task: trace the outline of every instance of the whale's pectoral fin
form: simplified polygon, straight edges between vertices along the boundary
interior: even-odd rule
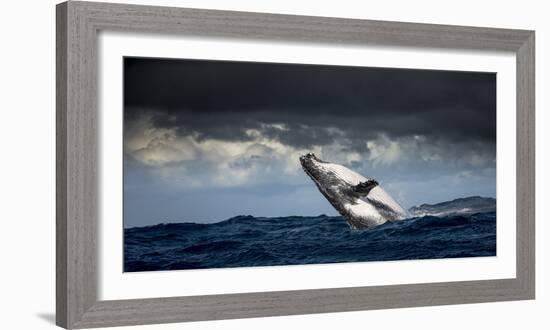
[[[361,195],[367,195],[370,191],[372,189],[378,185],[377,181],[373,179],[368,179],[367,181],[361,182],[352,188],[357,193]]]

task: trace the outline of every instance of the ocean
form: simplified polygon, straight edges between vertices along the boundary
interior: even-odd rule
[[[343,217],[322,215],[306,217],[300,216],[272,217],[237,216],[221,222],[204,224],[187,222],[160,224],[152,226],[128,228],[124,230],[124,272],[263,266],[402,260],[496,256],[496,213],[495,200],[491,198],[469,197],[432,205],[424,204],[410,209],[411,217],[402,221],[389,222],[373,228],[352,230]]]

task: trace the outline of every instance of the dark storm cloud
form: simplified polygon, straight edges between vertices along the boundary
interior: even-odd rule
[[[349,142],[349,147],[356,145],[364,147],[361,141],[383,134],[391,138],[421,135],[438,140],[459,141],[473,141],[494,144],[496,137],[496,74],[483,73],[330,66],[238,62],[125,58],[124,65],[125,75],[124,96],[125,116],[128,121],[149,114],[155,127],[174,128],[182,135],[194,134],[198,139],[213,138],[236,141],[251,139],[246,130],[254,129],[285,144],[298,147],[328,144],[336,135],[344,133]],[[285,129],[271,124],[283,124]]]
[[[124,63],[124,223],[126,227],[169,221],[203,222],[224,220],[239,214],[270,216],[337,214],[303,172],[298,159],[304,152],[314,151],[326,160],[347,166],[358,173],[377,179],[392,196],[405,206],[439,202],[472,195],[495,196],[496,96],[496,78],[495,74],[352,67],[134,58],[125,58]]]

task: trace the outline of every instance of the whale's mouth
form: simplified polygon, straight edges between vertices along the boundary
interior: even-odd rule
[[[302,168],[307,175],[318,185],[320,184],[319,180],[318,179],[315,175],[313,170],[314,166],[314,162],[321,163],[327,163],[316,157],[315,153],[310,152],[305,155],[302,156],[301,155],[299,159],[302,166]]]
[[[308,153],[299,157],[300,160],[302,164],[306,161],[309,160],[313,159],[316,160],[318,159],[314,153],[310,152],[311,153]]]
[[[300,162],[304,171],[310,175],[312,174],[310,168],[314,166],[313,165],[314,161],[320,162],[318,161],[320,161],[315,155],[315,154],[311,152],[299,157]]]
[[[302,166],[304,166],[304,164],[310,163],[313,161],[320,163],[327,163],[327,162],[320,159],[312,152],[311,152],[299,157]]]
[[[304,171],[312,180],[317,181],[310,169],[310,166],[312,166],[308,164],[308,160],[303,157],[305,156],[301,156],[300,159],[301,164]]]

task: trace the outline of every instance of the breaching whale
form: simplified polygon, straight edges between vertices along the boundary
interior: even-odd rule
[[[303,169],[307,175],[311,178],[321,192],[331,204],[347,221],[352,228],[365,228],[379,225],[388,221],[394,221],[404,219],[407,213],[395,200],[382,189],[376,180],[365,177],[341,165],[323,161],[315,156],[312,152],[300,157],[300,161]]]

